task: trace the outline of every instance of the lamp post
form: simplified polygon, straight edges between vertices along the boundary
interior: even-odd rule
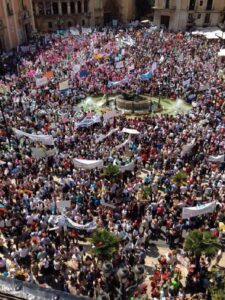
[[[161,102],[161,84],[162,83],[158,82],[158,108],[160,108]]]
[[[4,101],[3,96],[0,96],[0,108],[3,120],[4,125],[6,132],[9,143],[10,147],[11,146],[10,133],[7,123],[4,112],[3,103]]]

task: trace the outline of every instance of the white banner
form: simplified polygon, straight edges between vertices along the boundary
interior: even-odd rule
[[[43,135],[29,134],[20,130],[13,128],[13,130],[16,136],[19,137],[25,136],[26,137],[32,140],[32,141],[36,141],[41,142],[45,145],[54,145],[54,140],[52,136],[50,135]]]
[[[71,203],[70,199],[69,201],[56,201],[56,205],[59,212],[61,213],[65,210],[67,209],[65,208],[70,208],[71,204]]]
[[[96,143],[98,143],[102,141],[111,135],[115,132],[116,132],[120,129],[118,128],[114,128],[112,129],[105,135],[103,135],[103,134],[97,137],[96,139]]]
[[[155,62],[154,61],[151,68],[151,72],[154,73],[154,72],[157,68],[157,63]]]
[[[191,153],[193,148],[195,144],[195,139],[194,139],[190,142],[192,143],[189,143],[183,146],[181,153],[181,157],[183,157],[187,154],[190,154]]]
[[[218,156],[209,156],[208,161],[211,162],[221,163],[225,161],[225,155],[220,155]]]
[[[119,69],[124,67],[123,61],[119,61],[121,62],[117,62],[116,65],[116,69]]]
[[[84,230],[88,232],[91,231],[95,230],[97,228],[97,224],[93,221],[85,224],[81,224],[73,222],[70,218],[68,218],[66,219],[67,223],[67,226],[73,228],[77,229],[78,230]]]
[[[122,173],[126,171],[133,171],[134,169],[134,161],[131,162],[123,166],[120,166],[120,170]]]
[[[49,217],[48,223],[57,226],[49,230],[55,230],[59,228],[59,227],[63,227],[66,225],[68,226],[66,227],[74,228],[78,230],[92,231],[96,229],[97,228],[97,224],[93,221],[85,224],[82,224],[76,223],[69,218],[63,215],[53,215]]]
[[[197,216],[202,215],[209,213],[211,213],[215,210],[216,206],[216,201],[209,203],[198,206],[192,207],[184,207],[182,211],[182,219],[189,219],[189,218]]]
[[[69,89],[69,85],[68,80],[66,80],[64,81],[59,83],[59,90],[61,91]]]
[[[99,115],[96,115],[92,116],[88,116],[83,119],[80,123],[75,124],[76,127],[88,127],[94,124],[102,122],[101,121],[100,117]]]
[[[48,80],[47,77],[43,77],[41,78],[37,78],[36,81],[36,87],[40,87],[48,84]]]
[[[89,169],[89,170],[92,169],[99,168],[99,169],[103,168],[104,165],[103,160],[94,160],[78,159],[74,159],[73,162],[75,167],[77,168],[81,168],[86,170]]]
[[[123,143],[116,146],[115,147],[116,150],[118,150],[123,147],[128,143],[130,142],[130,136],[128,139],[123,142]]]
[[[33,158],[37,159],[41,158],[54,156],[57,152],[58,151],[54,148],[55,149],[46,150],[42,148],[37,148],[31,147],[32,155]]]
[[[104,123],[105,122],[106,122],[111,119],[115,117],[120,115],[120,113],[116,111],[109,111],[103,114]]]
[[[140,134],[140,132],[134,129],[125,128],[124,127],[122,131],[123,133],[134,134]]]

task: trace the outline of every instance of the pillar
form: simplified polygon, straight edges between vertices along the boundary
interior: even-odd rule
[[[78,4],[76,0],[75,3],[75,14],[78,14]]]
[[[67,14],[71,15],[69,14],[71,14],[71,10],[70,1],[68,1],[67,4]]]
[[[39,13],[39,9],[37,1],[35,4],[35,13],[38,17]]]
[[[54,12],[53,11],[53,5],[52,0],[50,4],[51,6],[51,14],[52,16]]]
[[[84,13],[84,0],[81,0],[81,13]]]
[[[62,15],[62,10],[61,1],[59,1],[58,4],[58,9],[59,15]]]
[[[45,16],[46,14],[46,3],[47,2],[43,1],[44,13]]]

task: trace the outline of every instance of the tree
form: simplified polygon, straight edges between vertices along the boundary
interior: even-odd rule
[[[187,179],[187,175],[183,172],[177,172],[173,177],[173,181],[176,185],[181,186]]]
[[[184,249],[188,251],[194,256],[195,256],[196,262],[196,267],[199,268],[199,264],[201,256],[201,255],[205,254],[208,257],[214,257],[218,251],[220,247],[220,245],[216,237],[213,236],[210,231],[201,231],[197,229],[190,231],[190,233],[186,236],[185,240]]]
[[[100,260],[102,261],[106,260],[110,260],[115,252],[116,252],[119,245],[119,240],[114,234],[107,230],[106,229],[98,228],[93,233],[90,239],[90,241],[93,246],[91,250],[91,254],[95,256]]]
[[[136,0],[136,8],[137,18],[139,18],[143,17],[152,12],[152,8],[154,4],[155,1],[153,0]]]
[[[209,274],[210,281],[209,290],[212,300],[224,300],[225,298],[225,271],[215,266],[213,266],[210,273]]]
[[[104,175],[109,178],[109,179],[118,177],[120,174],[120,170],[118,166],[116,165],[109,164],[108,167],[107,165],[104,171]]]

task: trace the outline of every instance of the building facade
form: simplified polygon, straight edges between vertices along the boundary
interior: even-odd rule
[[[155,0],[154,11],[154,24],[158,26],[164,26],[170,30],[176,31],[181,30],[182,31],[197,27],[209,27],[216,26],[219,24],[224,23],[225,17],[225,0]]]
[[[27,42],[31,36],[33,31],[35,28],[32,4],[32,0],[1,0],[0,3],[0,52],[9,50]]]
[[[52,32],[56,30],[65,29],[79,25],[80,26],[88,27],[91,26],[97,26],[105,24],[115,19],[124,22],[126,22],[134,18],[135,14],[135,0],[33,0],[34,13],[36,25],[37,30],[41,32]]]

